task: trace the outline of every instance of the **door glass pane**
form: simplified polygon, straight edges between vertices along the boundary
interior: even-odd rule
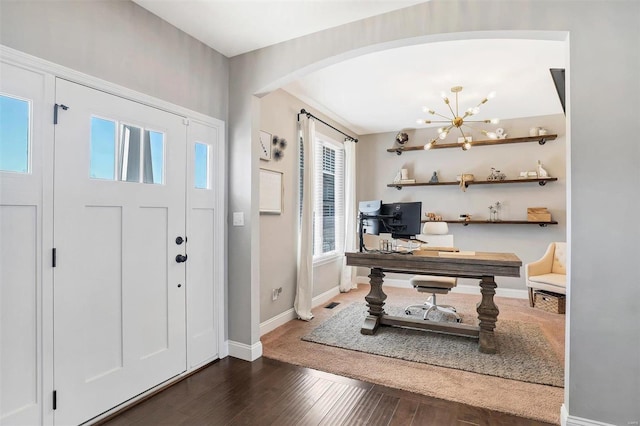
[[[119,178],[121,181],[136,182],[140,182],[141,160],[141,138],[143,133],[141,128],[133,126],[121,124],[120,129],[120,144],[119,167]]]
[[[195,143],[195,162],[194,166],[195,172],[195,188],[200,189],[209,189],[208,174],[209,164],[208,157],[209,159],[208,150],[209,148],[207,144],[199,143]]]
[[[163,184],[164,156],[164,135],[163,133],[145,130],[144,163],[144,183]]]
[[[29,150],[30,128],[30,105],[28,101],[16,99],[8,96],[0,95],[0,171],[27,173],[29,172]]]
[[[116,126],[116,122],[96,117],[91,117],[90,166],[90,178],[113,180],[115,179],[115,162]]]

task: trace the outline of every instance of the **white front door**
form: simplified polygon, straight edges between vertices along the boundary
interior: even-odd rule
[[[58,123],[55,127],[54,244],[56,251],[56,266],[54,270],[54,384],[57,397],[55,424],[79,424],[186,370],[185,335],[185,262],[177,255],[185,255],[185,244],[177,244],[177,237],[185,237],[186,127],[182,117],[61,79],[56,79],[56,101],[58,105]]]
[[[35,425],[41,423],[42,403],[42,291],[43,273],[42,262],[43,226],[43,178],[51,179],[48,173],[51,167],[43,168],[44,158],[51,153],[50,147],[45,148],[45,135],[50,135],[50,116],[45,97],[50,79],[43,74],[1,62],[0,67],[0,419],[0,425]]]

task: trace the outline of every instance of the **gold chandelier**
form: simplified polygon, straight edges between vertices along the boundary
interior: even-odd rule
[[[479,102],[477,106],[467,109],[461,117],[458,107],[458,94],[463,90],[463,86],[455,86],[451,88],[451,92],[455,94],[455,112],[449,99],[443,91],[441,96],[452,114],[452,118],[442,115],[427,107],[423,107],[423,112],[441,117],[445,120],[431,120],[421,119],[417,120],[418,124],[445,123],[450,123],[438,129],[439,139],[443,140],[448,136],[449,132],[455,128],[458,129],[462,137],[461,148],[466,151],[470,148],[472,144],[469,137],[463,132],[463,126],[471,128],[467,123],[487,123],[496,124],[500,121],[497,119],[475,120],[467,120],[467,118],[476,115],[480,110],[480,106],[484,104],[495,96],[495,92],[492,92],[486,97]],[[436,144],[437,140],[435,137],[424,145],[425,150],[431,149]],[[480,131],[491,139],[497,139],[496,133],[483,130]]]

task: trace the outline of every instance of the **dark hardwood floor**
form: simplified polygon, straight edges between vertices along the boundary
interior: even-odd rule
[[[451,425],[467,426],[474,425],[535,426],[548,424],[510,415],[373,384],[263,358],[251,363],[228,357],[205,368],[141,403],[101,423],[106,426],[139,425],[422,425],[444,426]]]

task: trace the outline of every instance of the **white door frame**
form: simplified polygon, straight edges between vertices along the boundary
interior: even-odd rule
[[[227,214],[227,205],[226,130],[224,121],[203,114],[171,103],[77,71],[5,46],[0,44],[0,60],[7,63],[33,71],[46,74],[47,85],[46,89],[46,99],[50,99],[50,119],[53,120],[53,109],[55,101],[54,78],[58,77],[156,108],[188,117],[219,130],[219,141],[215,155],[216,209],[220,214],[216,214],[215,233],[222,238],[216,238],[214,251],[215,275],[215,291],[218,296],[216,308],[219,326],[218,341],[218,359],[228,356],[228,340],[226,340],[227,318],[225,303],[227,266],[226,248],[227,242],[227,231],[225,225]],[[51,263],[51,251],[53,245],[53,160],[54,126],[47,126],[45,132],[43,177],[44,181],[43,193],[42,260],[42,355],[42,377],[43,425],[53,425],[52,395],[54,390],[53,373],[54,369],[53,354],[53,271]],[[129,401],[128,404],[145,397],[151,390]],[[106,417],[111,413],[107,412],[94,420]],[[183,375],[189,374],[191,370],[187,370]]]

